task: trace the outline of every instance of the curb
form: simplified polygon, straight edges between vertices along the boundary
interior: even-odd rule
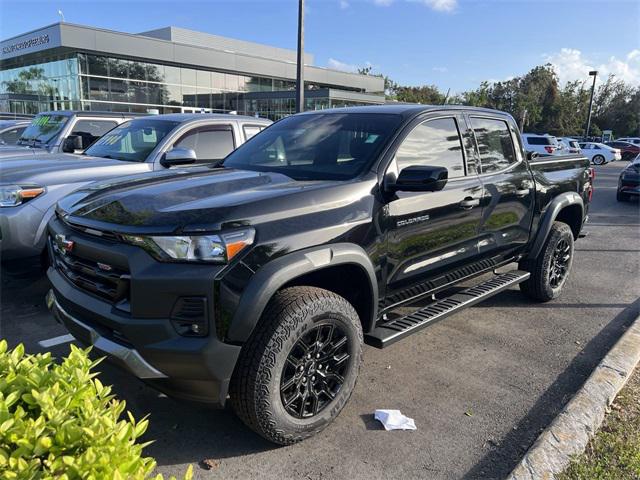
[[[537,439],[508,477],[507,480],[527,480],[552,479],[567,468],[572,456],[584,452],[588,442],[599,428],[604,418],[607,409],[624,386],[640,361],[640,314],[591,374],[585,383],[553,421]]]

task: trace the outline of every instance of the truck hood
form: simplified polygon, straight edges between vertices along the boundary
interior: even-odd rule
[[[48,154],[35,157],[19,157],[5,158],[0,161],[0,184],[19,184],[23,182],[31,182],[46,185],[51,184],[51,180],[59,177],[58,172],[73,171],[73,175],[69,175],[67,179],[71,181],[77,177],[86,177],[91,180],[97,180],[99,176],[92,176],[96,171],[109,167],[131,163],[97,157],[69,154]]]
[[[46,148],[29,147],[25,146],[4,145],[6,146],[0,146],[0,159],[1,163],[4,163],[5,159],[18,157],[25,158],[33,158],[50,154]]]
[[[329,181],[296,181],[284,175],[276,173],[205,167],[192,167],[142,174],[117,181],[91,184],[70,194],[58,202],[58,214],[64,216],[68,222],[96,229],[120,233],[144,234],[181,233],[213,231],[286,219],[328,210],[339,206],[344,207],[350,200],[343,195],[327,194],[334,187],[344,186],[345,182]]]

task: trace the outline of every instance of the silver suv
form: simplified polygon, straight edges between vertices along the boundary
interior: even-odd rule
[[[52,154],[35,158],[5,158],[0,163],[0,258],[3,262],[14,259],[41,255],[45,255],[46,225],[54,212],[56,202],[62,197],[79,188],[97,180],[102,180],[155,171],[162,171],[178,165],[209,164],[219,162],[238,146],[270,124],[271,120],[233,115],[217,114],[169,114],[134,119],[121,124],[93,143],[82,155],[66,154]]]

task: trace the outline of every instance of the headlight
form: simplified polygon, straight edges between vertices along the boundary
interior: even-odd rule
[[[181,236],[140,236],[126,235],[122,237],[128,243],[142,247],[160,261],[189,261],[219,263],[227,263],[245,248],[253,243],[255,235],[253,228],[215,235]]]
[[[34,198],[42,194],[45,190],[43,187],[35,186],[2,185],[0,188],[0,207],[10,207],[19,205],[30,199]]]

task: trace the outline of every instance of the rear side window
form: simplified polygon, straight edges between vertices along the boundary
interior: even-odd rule
[[[525,137],[526,142],[530,145],[552,145],[552,141],[549,137],[537,136],[529,136]]]
[[[230,126],[226,127],[208,128],[203,128],[187,133],[175,146],[183,148],[193,149],[196,154],[197,163],[208,163],[224,159],[227,155],[233,151],[235,147],[233,133]]]
[[[245,125],[243,128],[245,139],[246,140],[250,139],[252,137],[261,131],[264,127],[255,125]]]
[[[471,122],[478,146],[481,162],[482,173],[493,173],[504,169],[517,162],[513,143],[507,123],[502,120],[472,117]]]
[[[395,156],[399,171],[409,166],[426,165],[447,167],[449,178],[465,176],[464,161],[461,139],[455,118],[441,118],[426,121],[415,127],[403,141],[397,151]]]
[[[85,119],[87,120],[78,120],[73,128],[71,134],[81,136],[83,141],[83,148],[86,148],[96,140],[112,129],[117,126],[117,122],[113,121],[93,120]]]

